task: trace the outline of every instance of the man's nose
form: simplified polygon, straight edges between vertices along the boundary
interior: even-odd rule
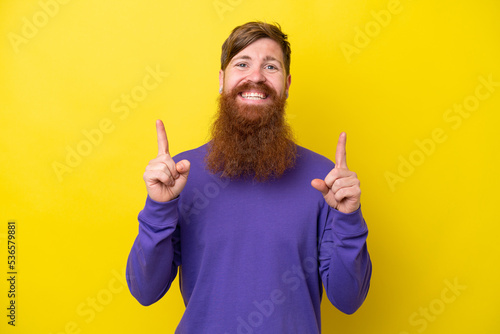
[[[249,81],[256,82],[254,83],[261,82],[265,82],[266,80],[266,78],[263,72],[263,69],[258,67],[253,69],[252,69],[250,73],[248,74],[247,79]]]

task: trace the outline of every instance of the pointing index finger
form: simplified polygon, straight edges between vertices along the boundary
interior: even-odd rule
[[[339,137],[339,139],[337,145],[335,159],[336,167],[343,168],[348,168],[346,162],[346,133],[342,132]]]
[[[156,123],[157,134],[158,146],[158,155],[165,154],[169,154],[168,140],[163,122],[161,120],[157,120]]]

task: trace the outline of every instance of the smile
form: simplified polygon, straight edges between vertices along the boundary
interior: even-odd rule
[[[245,99],[256,100],[266,99],[267,97],[267,95],[263,93],[255,92],[244,92],[240,93],[240,96]]]

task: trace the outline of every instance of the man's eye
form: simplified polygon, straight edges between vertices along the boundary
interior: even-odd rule
[[[269,70],[278,70],[276,69],[278,68],[273,65],[266,65],[265,68]]]
[[[238,67],[243,67],[241,68],[247,67],[247,64],[241,63],[236,65]]]

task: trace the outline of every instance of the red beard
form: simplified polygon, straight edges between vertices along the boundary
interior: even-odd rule
[[[219,109],[218,116],[212,127],[212,139],[208,146],[207,156],[205,158],[208,170],[215,174],[220,172],[222,177],[227,177],[231,179],[251,177],[255,180],[260,182],[277,178],[283,175],[286,170],[294,166],[296,159],[296,148],[291,129],[284,119],[284,112],[286,104],[286,97],[278,97],[275,91],[263,83],[255,84],[247,83],[233,89],[230,93],[222,93],[219,99]],[[271,102],[264,105],[238,104],[239,92],[251,90],[253,88],[265,93]]]

